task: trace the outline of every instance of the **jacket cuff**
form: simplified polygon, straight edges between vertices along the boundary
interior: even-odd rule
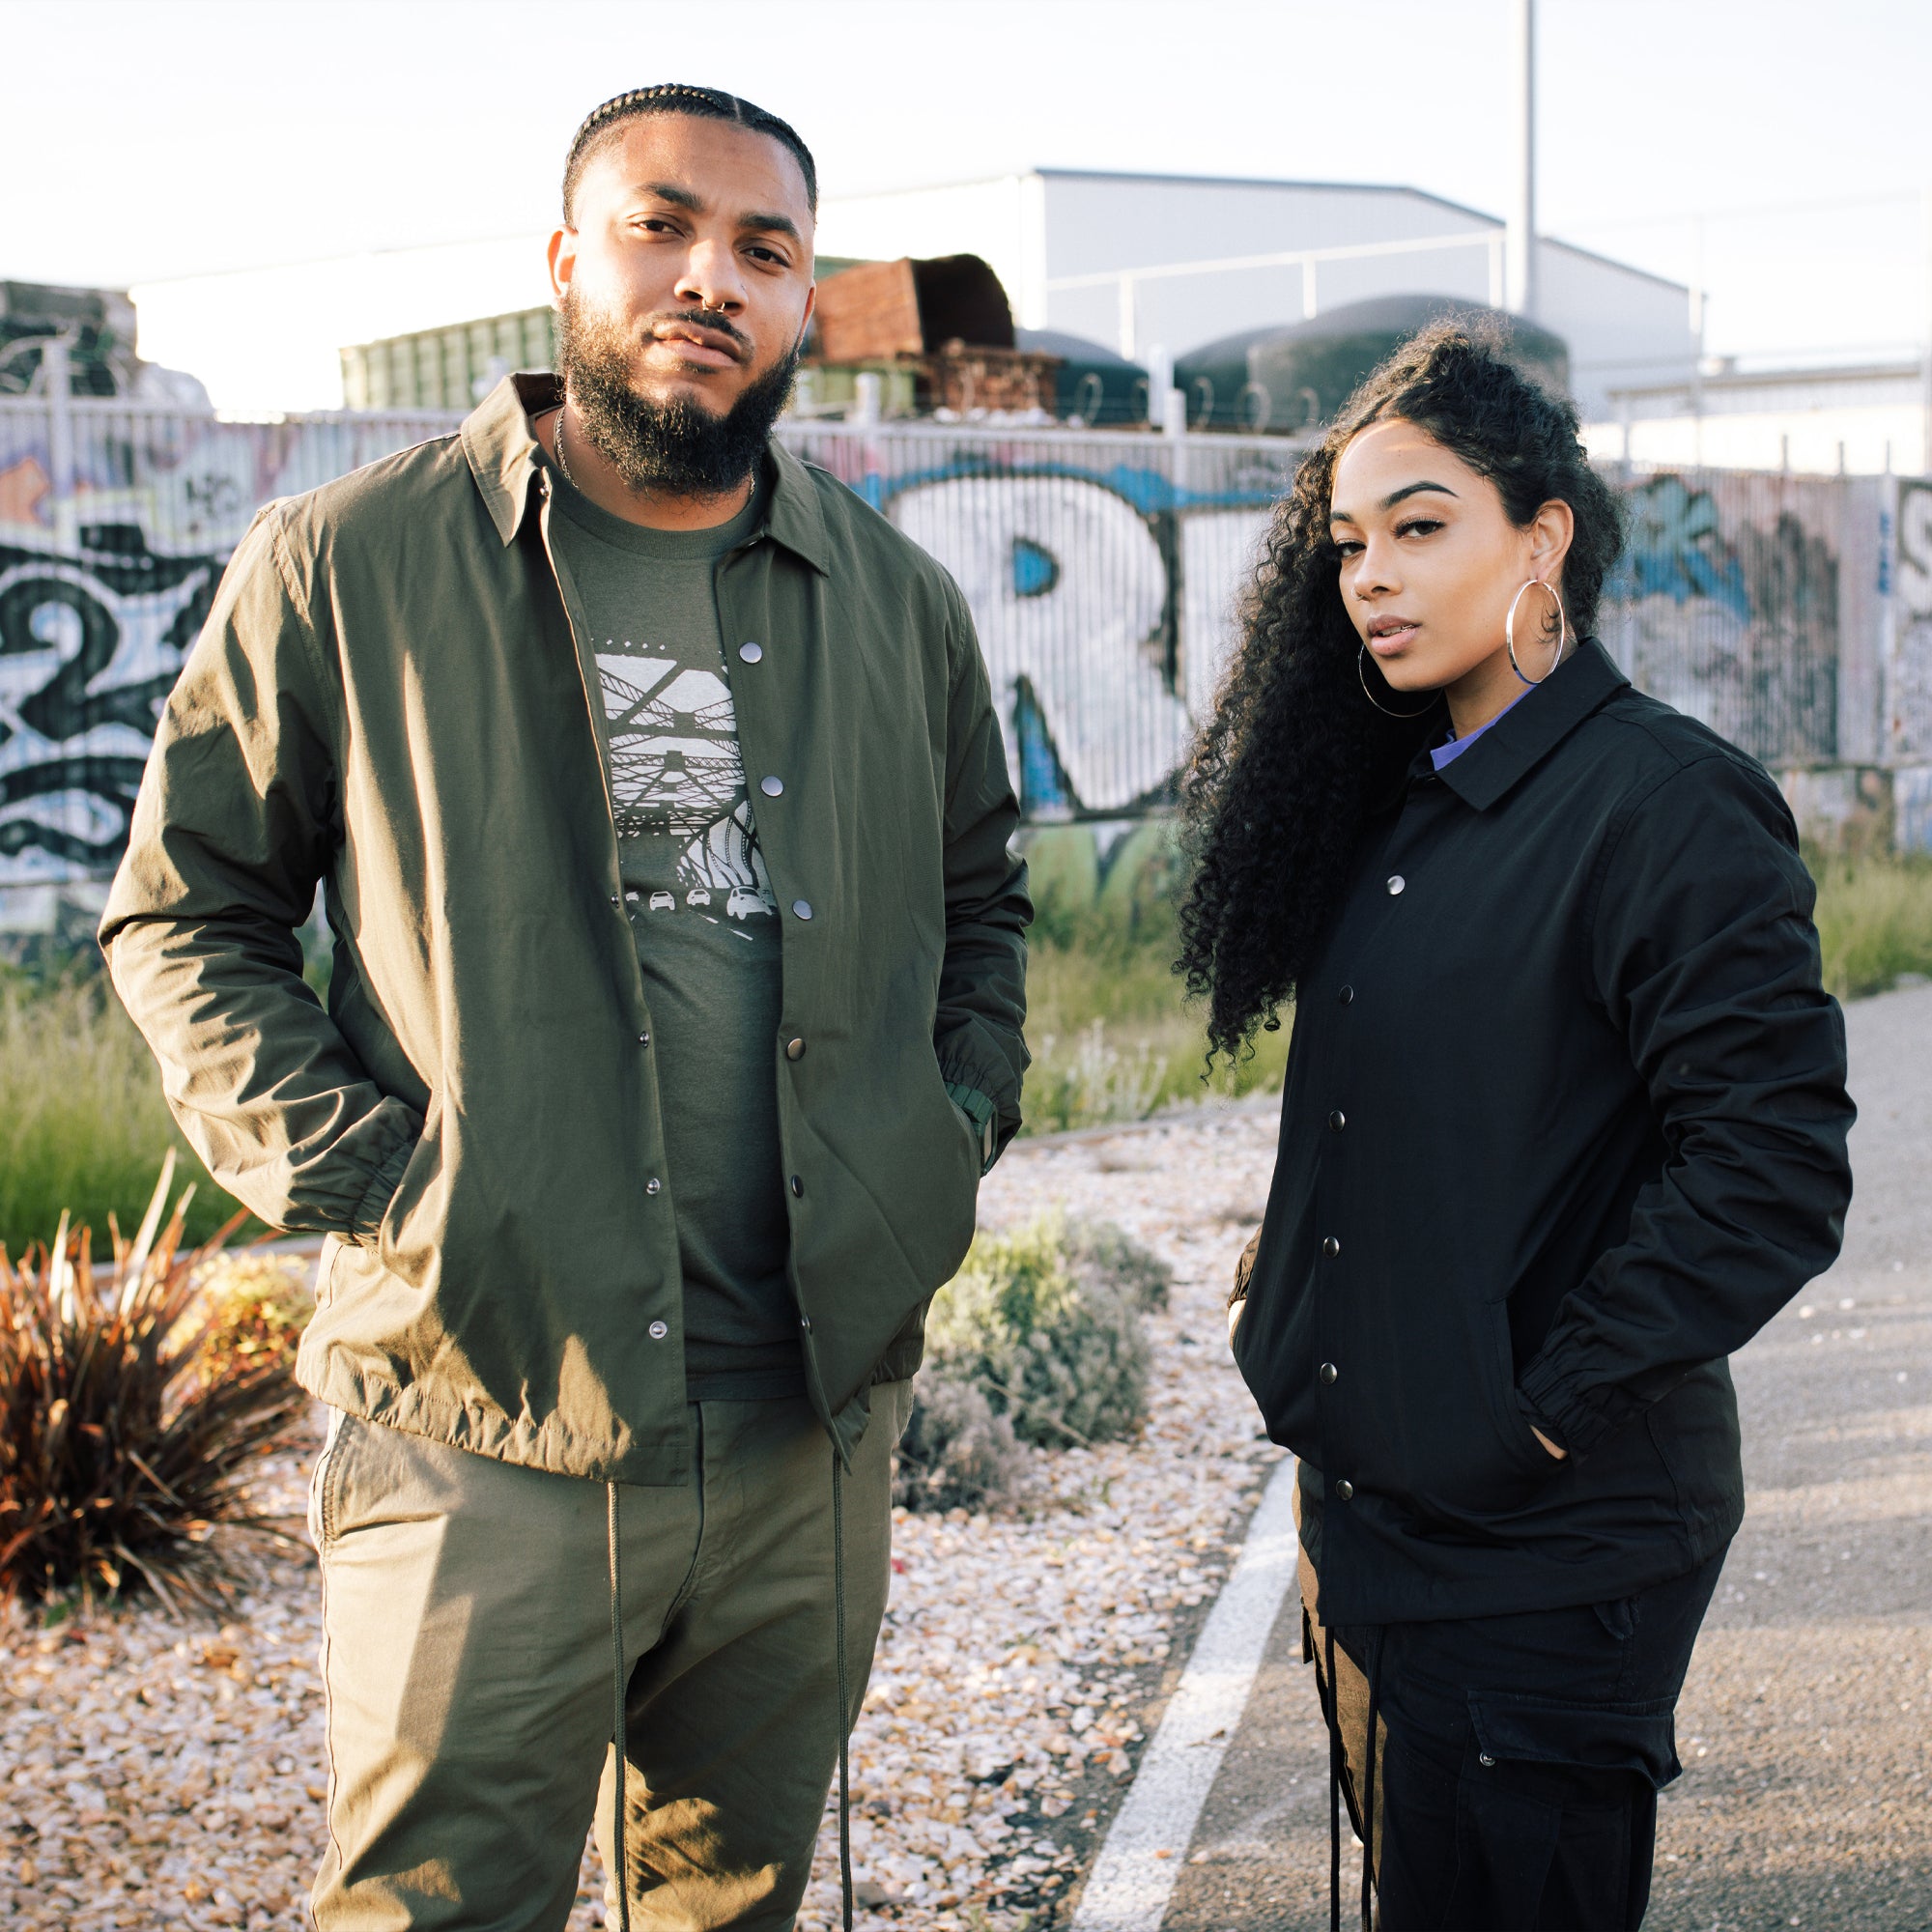
[[[417,1144],[416,1139],[403,1139],[375,1169],[350,1216],[350,1236],[357,1242],[373,1242],[380,1235],[383,1223]]]
[[[1610,1432],[1614,1420],[1573,1391],[1574,1378],[1548,1361],[1533,1361],[1524,1372],[1518,1393],[1527,1419],[1575,1459],[1581,1460]]]
[[[998,1156],[1000,1147],[997,1137],[997,1113],[992,1101],[977,1089],[953,1080],[945,1080],[945,1090],[952,1102],[968,1115],[978,1134],[980,1156],[980,1172],[982,1176],[989,1171]]]

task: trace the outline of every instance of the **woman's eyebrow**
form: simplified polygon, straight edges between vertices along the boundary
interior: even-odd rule
[[[1433,481],[1423,480],[1400,488],[1381,499],[1380,508],[1384,510],[1390,509],[1403,500],[1417,494],[1427,492],[1437,492],[1454,497],[1457,494],[1447,486]]]
[[[1400,488],[1381,499],[1378,507],[1385,511],[1392,508],[1403,500],[1419,493],[1435,492],[1454,497],[1458,494],[1447,486],[1430,480],[1421,480]],[[1353,514],[1342,508],[1331,506],[1329,520],[1330,524],[1345,523],[1352,524],[1357,521]]]

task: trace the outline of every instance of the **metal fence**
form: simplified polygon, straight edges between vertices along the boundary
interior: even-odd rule
[[[1236,606],[1273,505],[1300,453],[1287,440],[890,422],[874,424],[787,423],[785,440],[839,477],[951,570],[972,607],[1007,726],[1015,778],[1030,819],[1116,819],[1162,810],[1236,637]],[[361,412],[243,424],[80,399],[0,401],[0,890],[100,878],[117,858],[158,707],[210,605],[220,567],[259,505],[454,427],[455,414]],[[1774,768],[1895,767],[1906,841],[1932,838],[1932,486],[1911,480],[1618,470],[1633,539],[1600,623],[1605,641],[1639,684],[1705,721]]]

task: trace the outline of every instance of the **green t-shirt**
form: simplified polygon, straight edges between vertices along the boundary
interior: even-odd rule
[[[682,1262],[686,1363],[692,1399],[747,1399],[799,1394],[805,1385],[796,1314],[786,1278],[788,1243],[777,1114],[777,1039],[781,1014],[780,923],[746,784],[713,585],[717,559],[745,541],[761,519],[763,489],[726,525],[696,532],[649,530],[607,513],[557,476],[552,536],[577,601],[602,700],[601,732],[617,832],[620,872],[650,1009],[668,1169]]]

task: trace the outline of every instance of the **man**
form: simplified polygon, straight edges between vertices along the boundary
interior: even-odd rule
[[[930,1297],[969,1244],[979,1177],[1018,1126],[1027,902],[1002,740],[967,611],[950,578],[857,498],[770,441],[812,305],[813,163],[785,123],[714,90],[661,86],[606,102],[577,135],[549,262],[562,319],[561,380],[514,378],[450,436],[265,510],[235,557],[164,717],[102,932],[116,984],[160,1059],[175,1114],[218,1179],[271,1225],[327,1235],[299,1375],[335,1414],[311,1498],[323,1577],[330,1836],[313,1900],[320,1929],[562,1927],[592,1811],[624,1924],[782,1926],[799,1904],[831,1776],[864,1693],[889,1574],[889,1465]],[[295,939],[322,879],[336,941],[327,1013],[304,987]]]

